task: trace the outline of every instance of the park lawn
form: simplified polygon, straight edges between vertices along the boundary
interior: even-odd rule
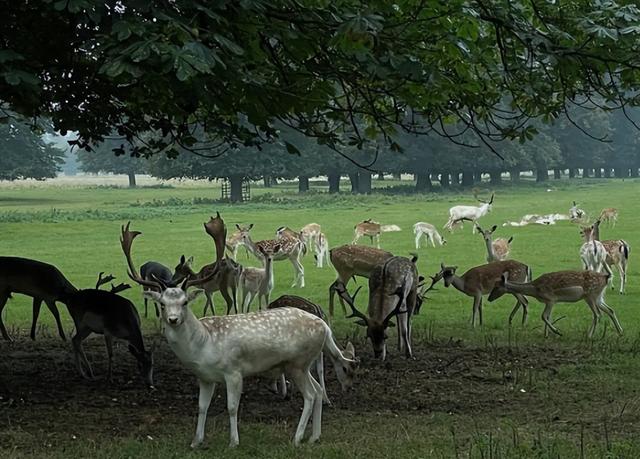
[[[241,447],[233,452],[226,449],[228,427],[222,400],[207,425],[208,455],[278,457],[386,457],[556,457],[579,456],[581,448],[586,457],[640,455],[638,381],[640,377],[637,361],[640,350],[640,314],[635,299],[640,289],[634,248],[640,247],[638,180],[565,181],[497,187],[493,211],[481,221],[483,227],[518,219],[528,213],[566,212],[574,199],[592,216],[605,207],[618,207],[621,219],[615,228],[602,227],[602,239],[623,238],[632,246],[626,296],[610,290],[606,302],[615,309],[626,333],[618,338],[604,317],[593,340],[585,339],[592,317],[585,303],[556,305],[553,315],[563,335],[543,339],[539,305],[532,301],[528,326],[508,327],[506,319],[514,301],[510,297],[484,306],[484,327],[475,330],[470,327],[471,299],[440,284],[414,320],[414,344],[418,359],[409,365],[395,350],[395,331],[391,331],[390,368],[370,361],[371,350],[359,327],[342,318],[341,310],[333,324],[340,342],[353,338],[364,360],[356,390],[369,392],[369,398],[351,402],[353,394],[331,393],[337,406],[325,409],[322,443],[295,450],[288,444],[298,418],[261,422],[253,418],[240,422]],[[181,254],[194,255],[196,268],[214,259],[213,245],[201,225],[219,210],[231,232],[235,223],[254,223],[253,239],[271,238],[279,226],[298,228],[309,222],[320,223],[332,247],[352,241],[354,224],[368,218],[402,227],[402,232],[382,234],[382,247],[402,256],[417,251],[420,273],[432,276],[442,262],[459,266],[459,273],[484,262],[486,251],[480,235],[472,235],[470,224],[453,234],[444,234],[447,246],[415,250],[411,225],[422,220],[443,227],[451,205],[475,202],[470,192],[415,195],[386,191],[368,196],[330,195],[314,190],[306,196],[297,196],[289,185],[256,192],[256,202],[235,206],[213,202],[219,191],[200,186],[166,188],[60,187],[0,188],[1,254],[36,258],[57,265],[77,287],[92,287],[99,271],[112,273],[123,282],[126,278],[125,262],[118,243],[120,225],[131,218],[132,228],[143,232],[134,245],[133,256],[138,265],[151,258],[173,267]],[[161,414],[167,418],[148,439],[138,428],[115,436],[78,430],[77,441],[56,433],[43,440],[42,434],[6,420],[0,426],[0,455],[66,456],[123,457],[201,457],[187,448],[195,423],[197,402],[187,399],[192,416],[174,416],[169,408]],[[499,227],[495,236],[514,236],[511,257],[531,265],[535,276],[548,271],[580,268],[578,227],[566,221],[553,226]],[[315,269],[311,255],[304,259],[307,286],[301,290],[290,288],[294,273],[288,261],[275,264],[276,287],[272,299],[285,292],[300,294],[326,307],[328,285],[336,278],[332,268]],[[2,316],[17,343],[0,343],[0,353],[17,351],[26,342],[31,315],[30,299],[16,295],[8,304]],[[58,340],[50,313],[42,311],[39,341]],[[431,406],[417,407],[403,403],[403,392],[430,392]],[[12,391],[11,367],[1,366],[0,390]],[[152,312],[143,322],[147,337],[158,332]],[[359,307],[366,310],[366,282],[360,279]],[[138,287],[124,293],[141,308],[142,302]],[[369,378],[391,381],[389,373],[397,374],[397,384],[385,387]],[[66,331],[72,331],[71,319],[62,311]],[[216,293],[217,312],[223,311],[223,299]],[[239,262],[256,265],[240,251]],[[272,399],[263,403],[268,408],[279,401]],[[203,301],[193,307],[200,315]],[[78,378],[69,366],[68,378]],[[96,359],[106,358],[100,349]]]

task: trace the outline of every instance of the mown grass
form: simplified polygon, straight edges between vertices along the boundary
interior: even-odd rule
[[[574,199],[592,216],[605,207],[618,207],[621,217],[616,228],[602,228],[602,238],[624,238],[632,247],[627,294],[608,293],[608,303],[615,309],[626,332],[618,338],[603,318],[594,341],[585,337],[592,316],[584,303],[556,305],[554,316],[563,335],[544,339],[539,318],[541,307],[533,302],[528,326],[508,328],[506,320],[513,302],[509,297],[484,306],[484,327],[474,330],[469,325],[471,299],[454,290],[439,286],[414,322],[415,346],[444,346],[453,341],[486,350],[517,349],[521,352],[541,353],[577,349],[587,356],[582,364],[562,365],[543,378],[546,370],[535,369],[538,378],[527,387],[525,374],[516,390],[563,391],[565,387],[572,398],[567,420],[557,409],[564,407],[554,395],[532,415],[525,412],[496,417],[491,413],[459,413],[349,412],[340,416],[326,415],[322,443],[296,450],[288,445],[294,425],[241,423],[241,448],[227,451],[227,424],[225,414],[214,416],[208,427],[209,452],[189,452],[186,448],[194,426],[194,419],[176,421],[164,427],[150,440],[140,435],[57,441],[48,447],[46,437],[12,426],[0,442],[0,454],[63,457],[71,455],[101,457],[199,457],[203,455],[234,457],[389,457],[581,457],[632,457],[640,454],[636,435],[640,427],[637,382],[640,377],[637,360],[640,349],[640,315],[636,299],[640,287],[634,253],[640,242],[636,228],[640,223],[637,181],[564,181],[542,185],[507,186],[497,189],[493,212],[482,220],[483,227],[518,219],[526,213],[566,212]],[[194,255],[198,267],[214,258],[213,245],[201,226],[216,211],[220,211],[231,232],[235,223],[254,223],[254,239],[270,238],[277,227],[287,225],[296,228],[313,221],[321,224],[332,246],[351,242],[354,224],[367,218],[401,226],[402,232],[383,234],[382,247],[402,256],[414,251],[412,225],[417,221],[428,221],[440,227],[446,222],[450,205],[474,202],[470,192],[416,195],[397,194],[391,190],[369,196],[331,195],[315,192],[298,197],[289,186],[255,192],[256,202],[235,206],[211,201],[219,196],[216,188],[187,187],[122,189],[107,187],[71,188],[44,187],[0,189],[0,252],[4,255],[18,255],[55,263],[79,288],[92,286],[99,271],[110,272],[125,281],[125,265],[118,241],[120,225],[131,218],[133,228],[144,232],[134,245],[134,259],[139,264],[151,258],[173,266],[181,254]],[[511,257],[530,264],[535,275],[554,270],[580,269],[578,228],[567,221],[554,226],[500,227],[496,236],[515,236]],[[459,266],[460,272],[484,262],[486,252],[480,236],[472,234],[468,224],[463,230],[446,236],[447,246],[418,249],[420,273],[435,274],[441,261]],[[288,292],[298,293],[326,306],[328,286],[336,276],[332,268],[316,269],[310,256],[304,260],[307,286],[302,291],[289,288],[294,273],[287,261],[275,265],[276,287],[272,297]],[[16,295],[4,310],[4,322],[12,328],[27,329],[31,316],[30,299]],[[347,336],[363,341],[362,330],[342,318],[340,311],[334,327],[341,342]],[[144,319],[145,333],[156,333],[155,318]],[[125,292],[140,307],[142,303],[139,288]],[[52,318],[44,311],[40,320],[52,334]],[[397,367],[404,361],[391,346],[390,358]],[[72,327],[66,311],[62,312],[66,330]],[[32,447],[24,449],[24,435],[34,441]],[[239,262],[256,265],[241,252]],[[222,298],[216,295],[217,310],[222,310]],[[358,352],[369,353],[367,345],[361,345]],[[202,303],[193,307],[200,315]],[[367,306],[360,297],[360,308]]]

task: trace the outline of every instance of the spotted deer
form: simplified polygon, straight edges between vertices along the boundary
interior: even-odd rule
[[[334,248],[329,251],[329,257],[333,266],[337,273],[337,279],[333,282],[329,288],[329,319],[333,318],[334,312],[334,302],[335,294],[346,289],[346,287],[350,280],[356,276],[368,278],[375,267],[393,256],[392,253],[372,247],[359,245],[352,245],[348,244]],[[346,315],[345,305],[341,296],[339,296],[343,311]]]
[[[30,336],[34,341],[36,334],[36,326],[42,302],[44,301],[48,308],[54,316],[59,334],[62,339],[66,339],[56,302],[66,303],[69,296],[78,290],[63,274],[59,269],[48,263],[26,258],[2,256],[0,260],[0,330],[5,340],[11,341],[2,318],[2,312],[12,293],[22,294],[33,298],[33,315]]]
[[[340,288],[339,293],[351,308],[351,313],[347,318],[358,318],[357,324],[366,327],[367,338],[371,341],[375,357],[385,360],[387,354],[386,350],[387,328],[396,326],[391,320],[397,316],[398,328],[398,348],[400,352],[404,352],[407,358],[413,358],[411,343],[411,319],[416,307],[418,285],[420,281],[416,266],[417,257],[410,258],[394,256],[375,267],[369,278],[369,291],[368,314],[361,313],[355,306],[355,299],[357,291],[352,298],[345,289]]]
[[[205,426],[208,411],[217,383],[224,383],[227,391],[227,405],[230,423],[230,447],[239,445],[237,422],[239,404],[243,389],[244,377],[266,374],[276,378],[283,372],[293,380],[303,397],[304,406],[294,438],[294,445],[300,445],[309,420],[313,415],[313,427],[309,442],[316,442],[321,434],[322,400],[322,389],[310,373],[310,367],[322,351],[331,359],[339,380],[347,378],[345,369],[356,363],[345,358],[336,345],[330,328],[323,320],[300,309],[288,307],[245,314],[196,318],[189,305],[203,290],[187,291],[190,285],[203,285],[207,279],[187,279],[178,287],[167,287],[158,283],[152,285],[137,274],[131,259],[131,244],[139,232],[131,232],[128,227],[122,230],[121,244],[129,267],[130,277],[137,282],[155,288],[145,293],[161,305],[162,331],[170,347],[182,363],[197,376],[199,384],[198,420],[194,438],[191,444],[192,448],[200,446],[204,440]]]
[[[420,249],[420,242],[423,237],[426,239],[427,243],[430,241],[433,247],[436,248],[436,242],[440,245],[445,245],[447,242],[438,232],[434,225],[424,222],[418,222],[414,224],[415,244],[416,249]]]
[[[618,210],[615,208],[606,208],[601,211],[599,218],[598,216],[598,221],[602,222],[606,222],[608,225],[612,225],[613,228],[617,222],[618,216]]]
[[[267,252],[259,246],[259,249],[264,257],[265,261],[265,268],[249,267],[244,267],[240,276],[239,285],[239,289],[242,295],[241,308],[241,312],[249,312],[251,303],[256,296],[258,299],[258,309],[261,310],[263,303],[265,308],[269,305],[270,295],[274,287],[273,264],[273,256],[280,250],[280,246],[276,245],[273,252]]]
[[[505,272],[494,290],[489,297],[489,302],[505,293],[532,297],[546,305],[542,314],[542,319],[545,324],[545,336],[549,335],[549,330],[559,335],[559,331],[551,321],[551,313],[554,305],[559,302],[573,303],[584,300],[592,311],[593,319],[588,333],[589,339],[593,336],[597,323],[602,312],[608,315],[620,335],[623,331],[613,309],[604,302],[604,294],[611,274],[591,271],[562,271],[544,274],[532,281],[522,283],[511,280],[510,273]]]
[[[370,219],[368,219],[355,225],[354,230],[354,238],[351,244],[356,244],[361,237],[366,236],[370,238],[371,244],[376,243],[376,247],[380,250],[380,235],[384,232],[394,232],[401,231],[400,227],[396,225],[383,225]]]
[[[237,253],[240,247],[244,247],[247,256],[248,258],[248,251],[246,247],[242,236],[244,232],[247,232],[251,230],[253,226],[253,224],[244,227],[236,224],[236,229],[226,240],[225,245],[227,252],[232,256],[230,257],[237,261]]]
[[[298,237],[280,236],[275,239],[267,240],[253,241],[248,230],[243,233],[243,239],[248,250],[259,260],[264,264],[265,260],[262,251],[274,253],[273,261],[289,260],[293,266],[294,270],[294,279],[292,287],[304,287],[304,267],[300,261],[306,250],[306,246],[302,240]],[[274,251],[274,246],[279,246],[280,250],[275,254]]]
[[[492,292],[504,273],[508,273],[511,279],[526,282],[531,279],[531,269],[526,265],[514,260],[506,260],[487,263],[470,269],[461,276],[456,275],[457,266],[445,266],[442,262],[439,275],[444,281],[445,287],[452,286],[464,294],[473,298],[473,306],[471,322],[472,327],[476,327],[476,318],[482,326],[482,308],[483,296]],[[525,297],[515,292],[516,303],[509,317],[509,325],[520,307],[520,305],[523,309],[522,325],[526,323],[528,312],[528,303]]]
[[[617,240],[600,240],[600,231],[599,233],[600,220],[598,220],[592,225],[593,231],[593,238],[601,242],[607,254],[606,257],[606,264],[610,267],[615,266],[619,273],[620,277],[620,286],[619,293],[622,294],[625,292],[626,283],[626,279],[630,249],[629,245],[626,241],[621,239]],[[610,283],[613,289],[613,282]]]
[[[490,230],[483,230],[479,225],[475,224],[478,231],[483,238],[487,249],[487,262],[498,261],[502,261],[507,259],[509,255],[513,236],[508,239],[500,238],[492,241],[492,236],[498,225],[494,225]]]
[[[321,307],[305,298],[293,295],[282,295],[268,305],[268,309],[273,309],[287,307],[291,307],[300,309],[316,316],[326,321],[326,317]],[[324,374],[324,370],[323,353],[321,352],[319,357],[315,363],[319,383],[323,391],[323,398],[326,404],[331,404],[326,392]],[[274,392],[280,393],[283,398],[287,398],[287,387],[284,374],[281,377],[275,380],[272,386]],[[343,392],[352,386],[354,368],[350,366],[345,368],[345,378],[340,381]],[[342,353],[345,358],[355,361],[356,357],[354,348],[351,342],[348,342]]]

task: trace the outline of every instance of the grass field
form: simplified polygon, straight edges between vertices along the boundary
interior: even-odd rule
[[[593,340],[585,338],[592,316],[585,303],[556,305],[554,316],[563,335],[543,338],[539,303],[531,303],[529,325],[509,328],[506,321],[513,302],[510,297],[484,306],[484,327],[473,330],[469,324],[472,299],[440,285],[414,320],[415,361],[409,363],[397,352],[393,335],[386,365],[374,361],[361,329],[338,315],[334,328],[341,343],[353,338],[362,362],[357,384],[351,393],[339,394],[333,375],[328,377],[333,406],[324,409],[322,442],[296,450],[290,444],[302,403],[298,395],[286,403],[262,389],[263,384],[247,385],[241,408],[239,449],[227,450],[228,432],[224,391],[219,390],[209,415],[205,453],[187,449],[195,427],[197,383],[179,364],[158,335],[156,318],[143,319],[146,339],[158,343],[155,398],[146,398],[124,345],[117,352],[118,377],[114,384],[83,382],[72,367],[71,345],[58,339],[50,313],[42,310],[38,340],[32,344],[27,336],[31,314],[30,299],[17,296],[5,307],[4,320],[16,342],[0,342],[0,457],[195,457],[221,455],[228,457],[639,457],[640,405],[639,391],[640,313],[636,300],[640,287],[635,251],[640,245],[639,181],[562,181],[497,188],[493,211],[482,220],[483,227],[518,219],[526,213],[565,213],[574,199],[592,216],[605,207],[618,207],[621,219],[615,228],[602,227],[602,239],[624,238],[632,248],[626,296],[609,290],[607,303],[615,309],[625,332],[620,338],[603,318]],[[354,224],[366,218],[401,226],[402,232],[382,234],[382,247],[401,256],[414,250],[412,226],[418,220],[444,225],[451,205],[474,202],[470,192],[417,195],[387,192],[367,196],[329,195],[314,189],[306,196],[295,195],[293,185],[254,190],[255,202],[233,206],[213,202],[220,194],[213,184],[190,183],[167,187],[145,187],[134,190],[87,185],[0,186],[0,254],[38,258],[56,265],[79,287],[92,287],[100,270],[125,279],[126,271],[118,240],[120,224],[132,219],[133,228],[144,232],[133,247],[137,264],[153,258],[173,267],[181,254],[194,255],[196,268],[214,258],[213,244],[201,225],[219,210],[230,229],[237,223],[254,223],[253,239],[271,238],[277,226],[299,227],[310,222],[320,223],[332,247],[352,241]],[[536,276],[549,271],[580,268],[578,227],[566,221],[553,226],[499,227],[495,236],[514,236],[511,257],[531,265]],[[445,235],[447,246],[418,250],[420,273],[434,275],[441,262],[458,265],[460,273],[485,261],[485,246],[468,224],[463,230]],[[304,260],[307,287],[294,292],[326,306],[328,285],[336,278],[332,268],[317,269],[309,256]],[[294,271],[287,261],[275,265],[276,286],[272,298],[289,291]],[[87,346],[96,374],[106,372],[106,353],[98,337]],[[140,290],[134,287],[125,294],[141,307]],[[71,332],[71,320],[61,304],[65,329]],[[256,265],[241,252],[239,262]],[[223,300],[216,294],[217,311],[222,311]],[[204,301],[193,307],[199,316]],[[365,309],[364,291],[358,303]],[[387,181],[376,184],[387,186],[398,183]]]

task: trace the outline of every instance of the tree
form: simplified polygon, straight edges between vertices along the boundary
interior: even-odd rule
[[[106,140],[100,144],[93,146],[91,151],[79,150],[76,152],[78,160],[80,163],[80,169],[86,172],[95,173],[105,173],[124,174],[128,176],[129,188],[136,188],[136,174],[146,173],[147,165],[147,160],[145,159],[133,156],[130,151],[126,151],[126,147],[122,143],[111,140]],[[113,150],[123,147],[123,154],[116,156]]]
[[[78,131],[80,147],[101,142],[114,129],[131,143],[147,132],[160,133],[154,141],[135,145],[135,154],[150,155],[159,151],[175,156],[183,148],[199,151],[222,148],[235,153],[276,136],[274,121],[281,120],[333,147],[340,143],[345,126],[354,126],[354,115],[362,119],[366,128],[352,133],[357,139],[381,137],[394,148],[393,138],[403,130],[411,133],[446,132],[446,125],[461,124],[486,140],[531,136],[526,121],[532,117],[555,118],[573,101],[580,103],[596,94],[613,107],[635,103],[640,83],[640,56],[637,52],[640,12],[633,2],[462,0],[437,1],[387,0],[327,2],[280,0],[205,3],[193,0],[158,1],[80,0],[46,2],[5,2],[1,21],[0,82],[1,105],[27,116],[51,116],[57,131]],[[214,142],[201,146],[192,133],[194,125],[203,126]]]
[[[40,180],[55,177],[60,170],[61,166],[64,162],[64,151],[56,148],[52,143],[45,142],[42,137],[35,132],[30,127],[13,117],[11,122],[0,124],[0,180],[12,180],[28,178],[32,178]]]

